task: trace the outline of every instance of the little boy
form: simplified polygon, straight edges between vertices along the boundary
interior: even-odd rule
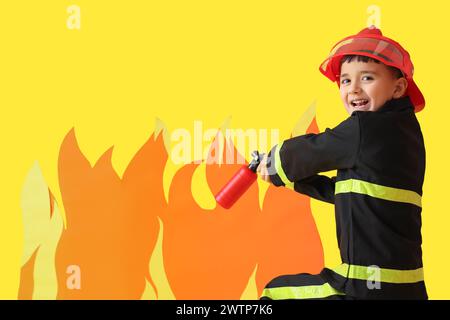
[[[279,276],[267,284],[260,299],[427,299],[422,266],[421,235],[421,199],[425,168],[425,152],[422,133],[414,113],[423,109],[425,104],[424,98],[413,79],[413,66],[408,53],[400,44],[382,35],[379,29],[372,27],[339,41],[332,50],[330,56],[320,65],[320,71],[331,80],[338,83],[342,101],[350,117],[334,128],[319,134],[309,134],[286,140],[273,148],[258,168],[261,178],[278,186],[285,186],[317,199],[335,204],[335,213],[338,243],[343,263],[334,269],[324,268],[319,275],[301,274]],[[337,169],[337,176],[332,178],[317,174]]]

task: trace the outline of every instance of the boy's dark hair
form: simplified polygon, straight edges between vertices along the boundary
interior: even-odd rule
[[[349,63],[355,59],[356,58],[358,62],[364,62],[366,63],[368,62],[383,63],[378,60],[374,59],[370,57],[359,55],[345,55],[341,60],[341,67],[344,62],[345,62]],[[386,66],[392,73],[394,77],[394,78],[398,79],[404,77],[404,76],[400,69],[390,66]]]

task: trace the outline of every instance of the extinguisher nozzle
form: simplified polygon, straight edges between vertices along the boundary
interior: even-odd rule
[[[255,151],[253,151],[251,155],[252,155],[252,160],[248,166],[248,168],[252,171],[256,173],[256,171],[258,167],[264,156],[264,154],[260,154],[256,149]]]

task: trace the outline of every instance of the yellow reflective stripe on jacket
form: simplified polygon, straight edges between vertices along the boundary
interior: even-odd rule
[[[421,207],[421,196],[417,193],[413,191],[408,190],[389,187],[384,186],[360,180],[352,179],[341,181],[336,182],[335,187],[335,194],[346,193],[350,193],[350,192],[368,195],[372,197],[378,198],[386,200],[412,204]]]
[[[276,146],[275,151],[275,168],[276,172],[282,181],[285,185],[287,187],[291,189],[295,188],[294,187],[294,183],[289,180],[286,175],[282,167],[279,153],[281,148],[283,144],[283,142],[282,142]]]
[[[304,286],[292,287],[283,287],[265,288],[263,291],[261,296],[276,300],[279,299],[304,299],[323,298],[328,297],[334,295],[344,295],[344,293],[338,291],[332,287],[327,283],[321,285]]]
[[[412,270],[406,270],[390,269],[380,268],[376,266],[368,266],[370,267],[355,265],[351,265],[344,263],[332,270],[342,276],[347,278],[363,280],[367,280],[401,284],[402,283],[414,283],[419,282],[424,280],[423,268],[416,269]]]

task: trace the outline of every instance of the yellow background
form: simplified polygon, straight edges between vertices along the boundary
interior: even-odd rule
[[[380,25],[384,34],[397,40],[410,52],[416,69],[415,78],[426,98],[427,106],[418,116],[426,141],[427,167],[423,201],[423,242],[425,277],[430,299],[449,299],[450,279],[447,275],[450,215],[447,204],[448,166],[448,85],[450,45],[448,41],[450,4],[446,1],[413,2],[409,1],[191,1],[1,1],[0,8],[0,113],[1,187],[0,216],[0,298],[16,299],[19,281],[23,240],[22,218],[19,203],[24,180],[34,161],[38,159],[46,180],[58,199],[57,163],[59,147],[64,136],[74,126],[81,150],[93,164],[109,146],[114,145],[113,164],[118,173],[122,174],[130,160],[154,130],[156,116],[164,122],[170,132],[178,128],[193,130],[193,120],[202,120],[204,128],[217,128],[231,115],[230,128],[279,128],[283,137],[289,135],[296,122],[313,101],[317,101],[317,121],[320,129],[335,126],[346,117],[336,86],[319,73],[318,67],[336,41],[365,27],[371,18],[370,4],[381,8]],[[333,207],[313,201],[313,211],[323,240],[326,266],[334,266],[340,262],[335,237]],[[71,30],[67,27],[68,7],[74,3],[81,9],[81,30]],[[194,188],[199,200],[211,205],[211,194],[204,188]],[[171,174],[165,174],[166,184],[170,183]]]

